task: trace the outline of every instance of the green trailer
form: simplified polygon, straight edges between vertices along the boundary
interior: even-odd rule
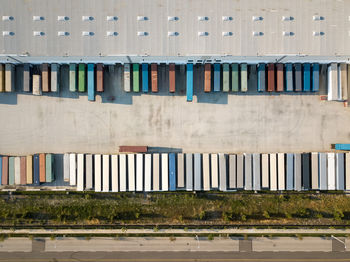
[[[239,90],[239,69],[238,64],[234,63],[236,64],[232,64],[232,91],[234,92],[238,92]]]
[[[54,180],[53,161],[54,163],[53,159],[53,155],[51,154],[46,154],[46,162],[45,160],[46,166],[46,171],[45,169],[46,173],[45,173],[46,175],[46,182],[53,182]]]
[[[229,92],[229,64],[225,63],[222,68],[223,68],[223,92]]]
[[[78,91],[81,92],[85,92],[86,90],[85,75],[86,75],[85,71],[86,67],[85,64],[81,63],[80,65],[79,63],[78,72]]]
[[[139,64],[133,64],[133,91],[135,92],[139,92]]]
[[[15,162],[14,164],[15,157],[9,157],[9,164],[8,168],[9,176],[9,185],[14,185],[15,183]]]

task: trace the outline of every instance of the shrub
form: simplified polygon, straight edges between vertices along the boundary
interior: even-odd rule
[[[213,239],[214,241],[214,237],[213,234],[209,234],[208,236],[208,240],[212,241]]]

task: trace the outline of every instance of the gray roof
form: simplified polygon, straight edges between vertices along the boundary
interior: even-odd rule
[[[332,57],[337,56],[343,57],[350,54],[350,0],[264,0],[174,0],[170,1],[160,0],[61,0],[57,1],[39,0],[1,0],[0,19],[0,49],[2,55],[19,55],[26,54],[32,57],[97,57],[124,56],[168,57],[195,56],[204,58],[222,56],[247,56],[251,57],[288,55]],[[14,35],[2,36],[11,31]],[[146,36],[138,36],[145,32]],[[167,36],[175,32],[175,36]],[[66,35],[58,36],[59,32]]]

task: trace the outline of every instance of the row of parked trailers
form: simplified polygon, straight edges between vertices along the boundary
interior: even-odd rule
[[[259,63],[254,69],[257,76],[257,91],[262,92],[294,92],[319,92],[320,64],[316,63],[288,63],[284,64],[280,63]],[[248,65],[245,63],[240,64],[236,63],[231,64],[225,63],[221,64],[217,63],[211,64],[204,64],[204,92],[210,92],[212,91],[217,92],[221,91],[226,92],[248,92]],[[88,92],[88,98],[91,102],[95,100],[95,91],[100,92],[104,91],[103,75],[104,67],[101,63],[96,64],[72,63],[69,66],[69,90],[72,92]],[[59,92],[59,64],[48,64],[46,63],[41,65],[41,70],[32,70],[30,64],[23,64],[23,91],[28,92],[32,91],[34,95],[40,95],[44,92]],[[141,64],[124,64],[124,92],[149,92],[149,88],[152,92],[158,92],[158,66],[156,63],[148,64],[145,63]],[[331,62],[328,66],[327,86],[328,84],[328,100],[339,100],[343,101],[347,100],[348,86],[348,65],[344,63],[339,64]],[[14,72],[15,68],[13,64],[0,64],[0,92],[12,92],[14,89]],[[193,101],[194,65],[189,62],[186,66],[186,85],[187,101]],[[175,64],[170,63],[168,67],[169,88],[169,92],[175,92]]]
[[[1,185],[33,185],[38,186],[42,183],[46,183],[53,182],[55,178],[54,173],[53,164],[54,166],[54,158],[52,154],[46,154],[43,153],[39,154],[24,156],[0,156],[0,177]]]
[[[69,182],[71,186],[76,186],[78,191],[91,190],[107,192],[144,191],[173,191],[177,190],[198,191],[218,190],[222,191],[241,190],[293,190],[297,191],[304,190],[350,190],[350,153],[320,153],[314,152],[310,153],[238,154],[219,154],[179,153],[129,154],[107,155],[77,154],[73,153],[64,155],[64,179]]]

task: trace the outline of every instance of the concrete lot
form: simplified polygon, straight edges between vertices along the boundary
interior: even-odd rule
[[[263,252],[270,251],[297,251],[304,252],[321,251],[328,252],[332,251],[332,240],[324,238],[319,238],[305,237],[301,239],[287,237],[283,238],[277,237],[275,238],[254,238],[252,242],[252,247],[253,251]]]
[[[20,237],[18,238],[10,238],[0,242],[0,252],[32,252],[32,240],[25,238]]]
[[[13,94],[0,94],[0,118],[2,122],[0,130],[0,154],[11,154],[20,155],[41,152],[62,153],[66,152],[117,153],[119,145],[147,145],[156,148],[153,150],[180,150],[187,152],[280,152],[328,151],[332,143],[350,141],[350,116],[349,109],[339,102],[320,101],[319,94],[275,94],[257,94],[256,89],[256,73],[250,70],[248,94],[203,93],[203,67],[196,66],[194,72],[195,79],[194,102],[186,102],[184,67],[177,66],[176,74],[177,92],[173,94],[168,93],[167,70],[165,66],[159,66],[159,80],[160,92],[156,94],[126,93],[123,90],[122,66],[107,66],[105,74],[105,92],[97,97],[96,102],[87,102],[87,94],[69,93],[68,88],[68,67],[63,65],[61,75],[61,94],[49,94],[38,97],[20,92]],[[17,92],[21,83],[20,70],[17,70]],[[321,93],[325,93],[324,76],[321,76]]]
[[[88,240],[73,238],[66,238],[46,241],[45,250],[47,252],[60,252],[73,251],[78,252],[82,251],[86,252],[97,251],[111,252],[116,251],[120,251],[124,252],[131,251],[191,251],[204,251],[208,252],[229,251],[239,251],[239,239],[215,239],[215,241],[210,241],[205,238],[197,241],[194,237],[186,237],[176,238],[172,240],[168,238],[155,237],[147,238],[139,238],[135,237],[127,238],[122,238],[117,239],[109,238],[93,238]]]

